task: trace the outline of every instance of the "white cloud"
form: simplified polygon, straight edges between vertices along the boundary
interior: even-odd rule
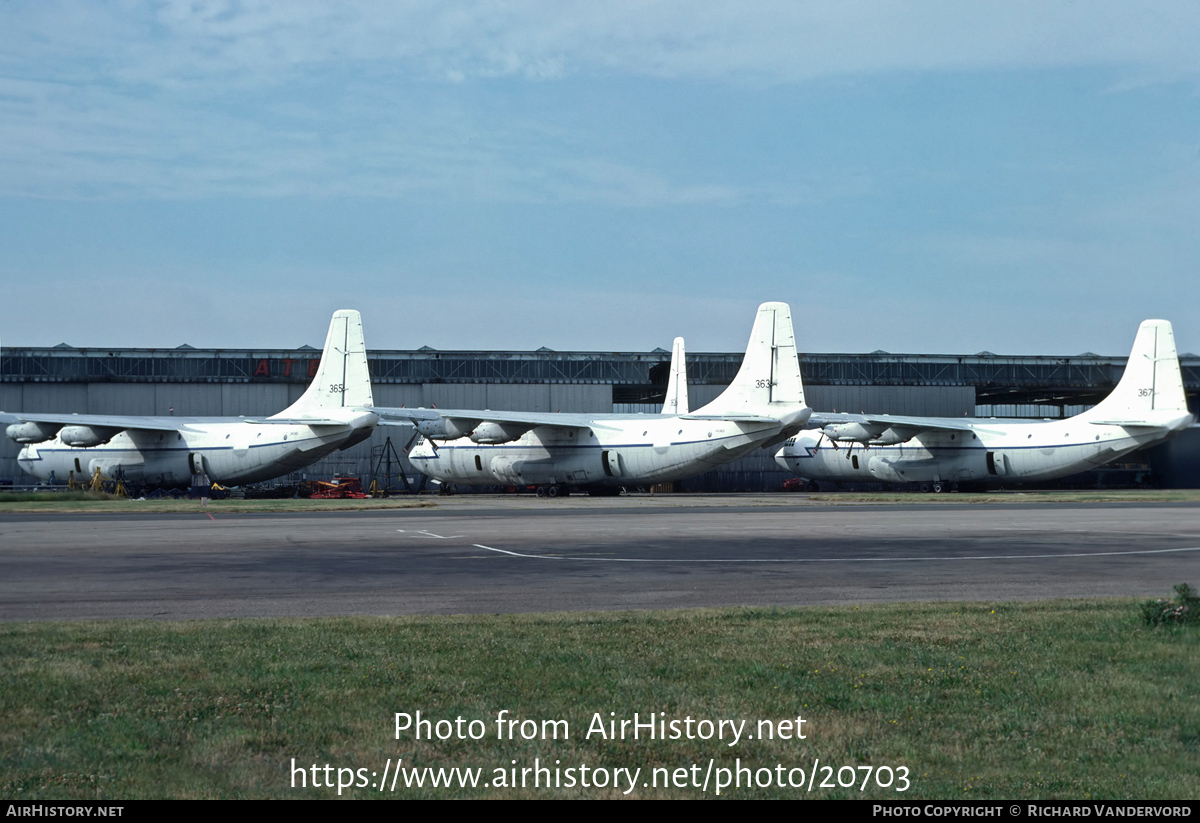
[[[489,199],[634,205],[743,202],[748,196],[776,202],[829,196],[821,185],[798,193],[796,182],[720,180],[702,166],[674,173],[600,145],[579,124],[557,125],[558,134],[526,115],[437,96],[446,90],[503,77],[542,85],[565,77],[626,77],[695,82],[798,83],[814,78],[891,71],[948,71],[1102,65],[1120,67],[1137,83],[1148,77],[1193,77],[1200,65],[1192,34],[1200,28],[1200,7],[1192,4],[1007,0],[996,2],[682,2],[420,2],[226,1],[172,0],[158,4],[66,2],[0,5],[0,195],[60,198],[101,197],[192,198],[225,195],[380,195],[441,191]],[[404,97],[416,84],[430,96],[419,100]]]
[[[44,71],[67,74],[83,60],[93,71],[132,83],[174,84],[220,77],[242,82],[279,82],[295,71],[356,61],[402,63],[433,78],[485,76],[556,77],[575,72],[611,72],[662,77],[718,78],[741,74],[786,83],[820,76],[888,70],[927,70],[1121,64],[1189,75],[1200,69],[1194,34],[1200,27],[1200,7],[1184,3],[1068,2],[1064,0],[999,0],[995,2],[848,0],[839,3],[686,1],[640,2],[385,2],[200,2],[181,0],[154,5],[101,5],[78,2],[7,4],[2,13],[8,66],[37,59]]]

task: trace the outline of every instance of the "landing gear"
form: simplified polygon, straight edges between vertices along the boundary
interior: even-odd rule
[[[945,484],[941,482],[934,482],[932,485],[932,491],[936,494],[942,494],[945,490]]]
[[[570,491],[567,486],[559,484],[552,484],[554,485],[538,486],[535,491],[536,497],[546,497],[553,498],[569,496]]]

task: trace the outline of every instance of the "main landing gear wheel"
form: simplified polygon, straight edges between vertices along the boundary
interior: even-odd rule
[[[937,494],[942,494],[945,490],[945,485],[941,482],[934,482],[932,485],[932,491]]]

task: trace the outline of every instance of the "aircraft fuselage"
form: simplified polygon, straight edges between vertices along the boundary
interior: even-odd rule
[[[266,425],[245,422],[237,418],[183,424],[178,431],[126,430],[102,445],[84,448],[65,445],[57,435],[50,440],[24,446],[17,457],[22,469],[39,480],[65,482],[72,472],[77,479],[90,478],[98,467],[105,479],[117,478],[165,486],[187,486],[194,470],[200,463],[213,481],[227,486],[259,482],[302,468],[334,451],[355,444],[370,434],[375,415],[356,413],[340,426]]]
[[[416,469],[441,481],[477,485],[529,485],[560,484],[618,486],[666,482],[685,478],[724,464],[756,448],[781,430],[783,425],[715,420],[688,420],[673,416],[647,415],[634,419],[614,415],[611,419],[598,415],[590,428],[538,426],[512,442],[483,446],[463,437],[437,446],[425,439],[412,448],[409,457]]]
[[[1129,428],[1088,423],[1076,417],[1061,421],[1039,422],[999,422],[991,420],[970,421],[968,431],[926,431],[901,444],[865,447],[861,444],[839,443],[837,449],[820,431],[806,431],[788,440],[776,455],[776,463],[808,479],[847,482],[978,482],[995,484],[1052,480],[1100,466],[1145,445],[1158,442],[1174,430]]]

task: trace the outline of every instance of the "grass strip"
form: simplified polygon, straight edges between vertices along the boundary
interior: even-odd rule
[[[429,497],[405,496],[359,500],[351,499],[304,499],[210,500],[207,508],[202,510],[198,500],[166,498],[147,499],[125,498],[103,493],[65,491],[40,493],[0,493],[0,513],[118,513],[122,514],[141,513],[151,514],[211,511],[215,514],[226,513],[293,512],[376,510],[427,507],[437,505]]]
[[[722,797],[1181,799],[1200,797],[1200,629],[1144,626],[1134,601],[1053,601],[1037,603],[873,605],[860,607],[501,616],[0,624],[0,796],[15,799],[253,798],[337,796],[335,788],[292,788],[291,761],[381,772],[387,759],[403,758],[406,767],[481,767],[486,781],[496,768],[587,764],[644,770],[632,797],[700,797],[699,788],[643,788],[652,769],[743,765],[810,769],[816,757],[829,766],[908,766],[912,788],[900,795],[877,788],[726,788]],[[584,737],[595,712],[606,719],[654,713],[669,719],[745,719],[752,734],[758,720],[805,717],[806,740],[639,740]],[[403,779],[395,792],[351,787],[343,797],[622,797],[618,788],[405,788]],[[393,713],[420,711],[425,718],[482,720],[488,730],[483,740],[395,740]],[[502,709],[513,719],[568,720],[570,740],[496,740],[495,719]]]

